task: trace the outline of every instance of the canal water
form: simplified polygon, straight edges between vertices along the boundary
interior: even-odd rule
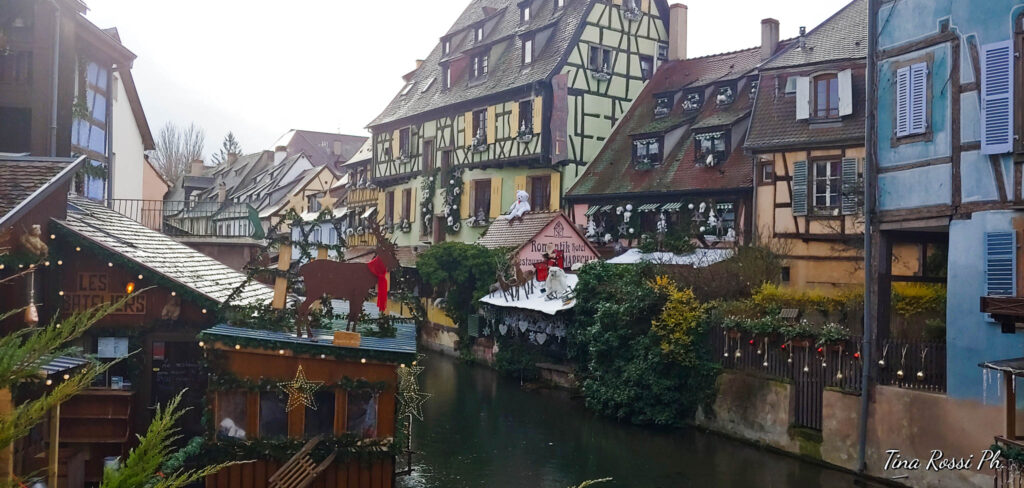
[[[713,487],[723,488],[774,487],[854,487],[855,477],[717,436],[686,429],[666,432],[619,423],[595,416],[565,392],[548,390],[524,391],[517,381],[498,376],[494,371],[433,354],[422,362],[426,369],[420,376],[422,388],[433,395],[424,406],[424,421],[414,423],[414,449],[421,453],[414,458],[414,474],[399,478],[399,486],[406,488],[568,488],[589,479],[612,477],[613,481],[597,484],[593,488],[634,487],[640,488]]]

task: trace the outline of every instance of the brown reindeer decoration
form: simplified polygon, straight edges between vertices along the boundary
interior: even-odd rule
[[[311,305],[325,296],[348,301],[349,307],[347,330],[354,332],[364,304],[372,287],[380,285],[384,273],[396,270],[400,267],[395,251],[395,246],[381,230],[375,221],[369,225],[370,232],[376,237],[375,259],[369,263],[342,262],[324,259],[318,259],[302,265],[299,270],[306,287],[306,300],[298,307],[298,319],[296,323],[296,332],[298,337],[302,336],[301,326],[304,322],[308,337],[313,338],[308,318],[308,312]],[[378,307],[383,315],[387,298],[385,293],[383,297],[378,296]]]

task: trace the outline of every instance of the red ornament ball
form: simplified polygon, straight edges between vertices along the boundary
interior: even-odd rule
[[[857,358],[861,357],[859,352],[856,353],[854,353],[854,357]]]
[[[786,345],[784,343],[782,346],[781,344],[781,349],[786,349]]]
[[[754,344],[754,340],[752,338],[750,341],[749,339],[749,344],[753,345]]]
[[[817,350],[817,352],[821,353],[823,350],[823,348],[819,347]]]

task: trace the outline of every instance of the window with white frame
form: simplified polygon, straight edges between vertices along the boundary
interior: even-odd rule
[[[842,191],[842,182],[841,163],[838,159],[834,161],[820,161],[814,162],[813,169],[813,174],[812,193],[815,212],[831,212],[838,209],[841,203]]]
[[[523,47],[523,56],[522,61],[523,65],[527,65],[532,64],[533,60],[534,52],[533,53],[534,45],[534,40],[531,36],[523,39],[522,43]]]
[[[446,39],[442,41],[442,54],[444,55],[448,55],[451,51],[451,41],[450,39]]]
[[[472,62],[472,79],[478,79],[487,75],[488,71],[488,65],[489,61],[487,53],[482,53],[472,57],[471,64]]]
[[[476,42],[479,42],[483,40],[484,36],[484,28],[481,24],[481,26],[476,27],[474,33],[474,38]]]
[[[633,160],[636,165],[640,167],[648,166],[648,167],[660,164],[661,160],[661,137],[646,137],[633,140]]]
[[[695,135],[696,155],[696,164],[703,165],[709,167],[714,166],[726,160],[729,146],[727,142],[727,137],[724,131],[705,133]]]
[[[528,23],[531,19],[531,8],[528,4],[521,7],[520,12],[521,10],[521,23]]]

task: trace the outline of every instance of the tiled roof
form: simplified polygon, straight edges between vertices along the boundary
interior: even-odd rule
[[[264,342],[269,350],[288,349],[298,345],[305,349],[312,348],[321,350],[326,354],[332,355],[347,350],[358,355],[359,350],[392,353],[396,359],[411,358],[417,352],[415,323],[408,320],[397,320],[395,324],[396,330],[395,337],[374,337],[363,333],[358,347],[333,345],[333,331],[345,331],[344,323],[336,322],[332,324],[333,328],[324,330],[318,329],[314,330],[317,341],[313,342],[306,338],[299,338],[292,332],[282,332],[247,329],[221,324],[201,332],[199,337],[205,340],[212,341],[228,339],[255,339]]]
[[[367,138],[367,139],[354,155],[340,166],[346,166],[372,160],[373,156],[373,145],[371,139]]]
[[[710,85],[718,86],[727,82],[737,89],[733,81],[755,74],[761,60],[759,47],[740,51],[670,62],[660,67],[577,183],[565,194],[569,197],[588,195],[612,195],[657,192],[680,192],[745,188],[752,186],[752,173],[748,158],[743,154],[742,141],[731,141],[733,147],[726,161],[710,168],[696,165],[693,131],[735,125],[749,116],[753,103],[748,84],[738,90],[731,105],[717,106],[716,91],[712,90],[697,113],[683,111],[681,95],[668,115],[658,118],[654,117],[655,94],[675,93],[688,88],[705,88]],[[649,170],[637,170],[632,162],[632,134],[661,134],[689,124],[676,147],[664,148],[662,165]],[[780,44],[779,49],[787,49],[789,41]]]
[[[867,58],[867,28],[868,21],[867,0],[853,0],[841,10],[806,34],[803,48],[797,46],[770,60],[762,66],[762,70],[774,69],[820,63],[836,60]]]
[[[284,134],[274,146],[287,146],[289,154],[304,153],[315,166],[333,164],[339,161],[346,161],[354,155],[368,138],[364,136],[360,136],[305,130],[297,130],[293,129]],[[340,154],[334,154],[335,143],[340,143]]]
[[[476,243],[490,249],[495,249],[508,247],[518,249],[535,237],[541,231],[555,218],[559,216],[560,212],[531,212],[524,214],[521,221],[517,220],[510,224],[506,215],[492,222],[483,235],[478,239]]]
[[[441,43],[436,44],[421,66],[411,76],[412,87],[405,96],[398,94],[384,110],[368,126],[374,126],[390,122],[456,103],[472,100],[483,96],[547,79],[559,64],[584,16],[596,0],[568,0],[564,8],[555,13],[553,1],[532,0],[532,20],[526,25],[520,25],[519,0],[472,0],[446,35],[451,35],[451,54],[443,58],[445,62],[451,61],[456,65],[469,63],[467,51],[482,45],[494,45],[504,48],[491,50],[494,54],[489,61],[489,72],[485,80],[471,85],[467,81],[469,69],[453,70],[453,87],[447,90],[442,90],[441,75]],[[544,46],[536,46],[540,51],[535,54],[534,62],[525,70],[521,63],[521,45],[516,36],[530,31],[553,27],[554,33]],[[489,27],[482,42],[472,42],[470,27],[486,18]]]
[[[419,254],[430,247],[422,244],[417,246],[395,246],[395,253],[400,265],[407,268],[415,268]],[[349,262],[363,263],[367,263],[375,257],[375,247],[371,246],[358,246],[345,249],[345,260]]]
[[[156,273],[216,302],[223,303],[235,289],[246,280],[246,276],[203,254],[112,210],[98,203],[78,197],[70,197],[67,219],[56,223],[107,252],[121,256],[152,272]],[[256,281],[248,283],[240,295],[233,303],[237,305],[266,302],[272,299],[274,290]]]
[[[0,158],[0,223],[6,221],[13,210],[32,196],[40,194],[56,181],[61,174],[75,164],[76,160],[68,158],[42,158],[5,156]]]

